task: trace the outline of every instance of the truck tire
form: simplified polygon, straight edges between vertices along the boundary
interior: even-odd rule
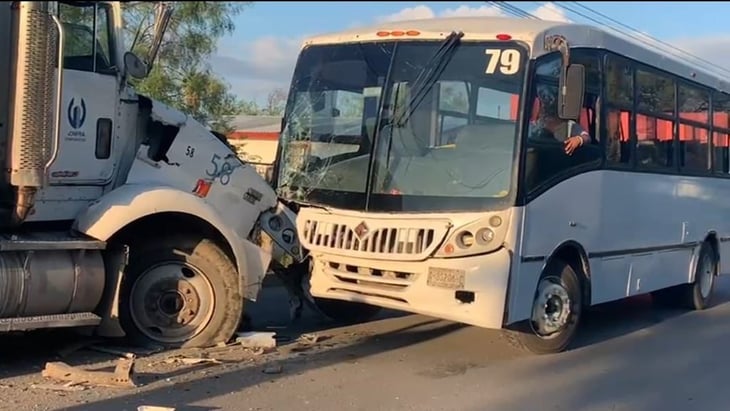
[[[375,306],[363,303],[323,298],[314,297],[314,302],[319,310],[328,317],[338,323],[347,324],[353,324],[365,322],[373,318],[381,311],[380,307]]]
[[[243,313],[243,299],[239,290],[239,277],[234,264],[222,249],[212,241],[191,236],[183,236],[176,238],[165,238],[130,246],[129,263],[121,284],[120,321],[129,339],[136,344],[144,346],[154,345],[169,348],[207,347],[229,341],[237,329]]]
[[[582,309],[583,305],[580,279],[570,265],[561,260],[554,260],[540,278],[533,302],[532,315],[531,319],[518,323],[512,330],[505,330],[505,335],[512,345],[536,354],[548,354],[562,352],[569,346],[573,339],[582,317]],[[545,314],[551,319],[550,324],[545,320],[534,321],[537,317],[542,318]],[[547,329],[553,331],[548,335],[544,334]]]

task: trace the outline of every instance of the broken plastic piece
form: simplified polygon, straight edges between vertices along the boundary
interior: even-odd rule
[[[90,371],[71,366],[62,362],[48,362],[42,372],[43,377],[64,381],[70,381],[76,383],[84,383],[92,385],[112,387],[135,388],[136,386],[132,379],[134,363],[134,359],[119,359],[113,372],[103,371]]]
[[[216,364],[221,364],[221,361],[213,358],[194,358],[176,357],[172,357],[165,360],[165,363],[169,364],[178,362],[187,365],[193,365],[205,363]]]
[[[303,334],[299,336],[298,342],[301,344],[308,345],[312,345],[316,344],[319,340],[320,338],[318,335],[314,334]]]
[[[240,344],[246,348],[276,348],[276,339],[274,338],[276,333],[272,332],[242,332],[237,334],[236,343]]]

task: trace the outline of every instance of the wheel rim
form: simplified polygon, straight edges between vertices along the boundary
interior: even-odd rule
[[[714,261],[709,253],[704,253],[700,263],[700,269],[698,272],[699,277],[700,293],[703,298],[704,299],[708,298],[711,291],[714,280],[715,269],[714,268]]]
[[[571,313],[571,299],[568,291],[558,278],[551,277],[546,277],[540,281],[536,298],[534,302],[531,323],[534,332],[537,336],[547,339],[552,338],[567,326]]]
[[[215,298],[212,286],[206,276],[194,266],[179,262],[166,262],[152,267],[139,276],[132,287],[130,300],[132,320],[140,331],[149,338],[164,343],[182,343],[195,337],[209,322],[212,316]]]

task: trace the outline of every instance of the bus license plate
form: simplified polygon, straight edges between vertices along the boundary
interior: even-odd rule
[[[465,270],[459,270],[442,268],[430,267],[428,273],[427,284],[428,286],[451,289],[461,289],[465,288]]]

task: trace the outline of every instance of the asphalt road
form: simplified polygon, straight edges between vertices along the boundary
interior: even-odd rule
[[[45,381],[38,375],[44,361],[55,358],[54,350],[68,342],[69,337],[26,337],[5,342],[1,360],[5,363],[0,384],[0,408],[15,409],[118,410],[136,410],[139,405],[169,406],[181,410],[496,410],[730,410],[730,394],[723,388],[730,375],[730,326],[730,278],[721,278],[717,285],[715,306],[700,313],[655,308],[646,296],[598,307],[588,314],[575,348],[559,355],[536,356],[515,350],[499,333],[418,316],[385,314],[382,318],[366,324],[336,328],[309,313],[301,324],[275,330],[293,338],[303,332],[315,332],[324,338],[313,347],[297,352],[284,342],[278,352],[256,356],[241,354],[241,348],[227,348],[228,353],[207,352],[210,357],[230,358],[222,365],[188,367],[157,364],[171,353],[158,354],[141,360],[137,370],[142,387],[132,390],[94,388],[80,392],[58,392],[30,387]],[[263,300],[250,308],[257,330],[284,324],[288,311],[280,289],[268,289]],[[90,366],[96,364],[112,365],[108,356],[80,352],[69,357],[68,363]],[[46,349],[41,353],[30,354],[33,343]]]

